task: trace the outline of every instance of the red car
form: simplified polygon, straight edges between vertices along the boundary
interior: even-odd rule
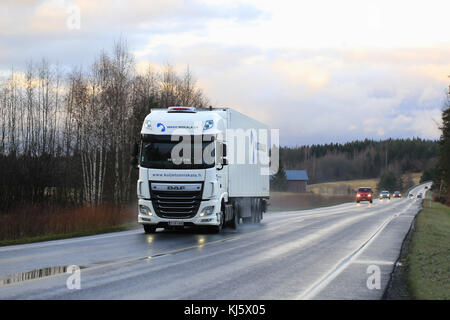
[[[393,195],[393,198],[402,198],[402,196],[400,192],[401,191],[395,191]]]
[[[363,187],[359,188],[357,193],[356,196],[356,202],[359,203],[361,202],[359,201],[369,201],[371,204],[373,201],[373,192],[371,188],[366,187]]]

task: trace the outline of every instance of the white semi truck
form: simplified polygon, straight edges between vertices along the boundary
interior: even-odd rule
[[[268,206],[269,192],[269,135],[267,126],[236,111],[229,108],[196,109],[191,107],[170,107],[166,109],[153,109],[146,117],[142,125],[140,147],[136,143],[133,153],[133,164],[140,169],[137,184],[138,208],[138,222],[142,224],[146,233],[153,233],[158,228],[179,228],[189,226],[207,226],[214,232],[220,232],[225,225],[236,228],[239,223],[260,223]]]

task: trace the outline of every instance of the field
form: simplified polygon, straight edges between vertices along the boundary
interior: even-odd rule
[[[359,187],[370,187],[375,190],[378,183],[379,179],[362,179],[358,180],[340,181],[323,183],[308,185],[307,188],[307,192],[311,192],[316,194],[329,195],[327,196],[336,195],[354,195]],[[415,184],[419,184],[421,173],[410,173],[411,177]]]
[[[353,202],[355,199],[356,190],[360,187],[370,187],[375,190],[378,183],[379,179],[360,179],[358,180],[340,181],[323,183],[308,185],[306,193],[278,192],[271,192],[270,197],[270,202],[269,211],[281,211],[302,210],[320,207],[335,205],[347,202]],[[415,184],[419,184],[421,173],[410,173],[412,179]],[[405,178],[406,174],[402,177]]]
[[[289,211],[310,209],[315,208],[335,205],[347,202],[351,202],[355,200],[353,195],[335,195],[327,196],[318,194],[310,193],[302,193],[280,192],[271,192],[270,197],[270,202],[269,211]]]

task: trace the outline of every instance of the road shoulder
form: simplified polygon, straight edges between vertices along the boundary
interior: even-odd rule
[[[425,199],[423,208],[417,217],[404,244],[399,262],[391,278],[390,284],[384,296],[385,299],[392,300],[417,299],[450,299],[450,293],[448,289],[450,285],[449,275],[450,271],[448,267],[450,263],[450,244],[448,240],[450,236],[450,207]]]

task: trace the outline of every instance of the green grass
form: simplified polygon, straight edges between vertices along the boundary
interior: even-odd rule
[[[407,253],[407,262],[408,268],[406,281],[410,292],[411,298],[425,300],[434,299],[450,299],[450,207],[441,204],[425,198],[423,208],[417,218],[414,231],[411,238]]]
[[[136,222],[119,225],[101,228],[99,229],[76,232],[65,234],[51,234],[42,236],[32,237],[28,237],[12,240],[0,240],[0,246],[4,246],[21,244],[25,244],[45,241],[56,240],[78,237],[84,236],[88,236],[107,233],[122,231],[130,230],[138,227],[137,221]]]

